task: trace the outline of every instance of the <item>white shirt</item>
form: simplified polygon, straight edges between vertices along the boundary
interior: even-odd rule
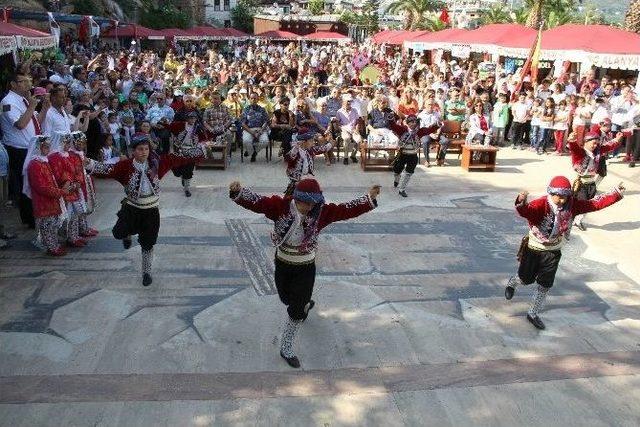
[[[527,117],[529,110],[529,105],[525,102],[516,102],[511,106],[513,117],[513,121],[519,123],[524,123],[527,121]]]
[[[15,148],[28,149],[31,139],[36,135],[33,120],[29,121],[24,129],[19,129],[14,125],[27,110],[26,100],[23,97],[10,90],[0,103],[0,127],[2,131],[4,144]]]
[[[62,113],[52,106],[47,111],[45,118],[42,124],[42,133],[46,135],[52,136],[58,133],[66,134],[71,133],[71,127],[72,123],[71,119],[64,109],[62,109]]]

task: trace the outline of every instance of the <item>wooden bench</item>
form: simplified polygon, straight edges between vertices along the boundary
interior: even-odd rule
[[[496,147],[480,145],[468,145],[466,144],[462,146],[462,156],[461,167],[468,171],[476,170],[493,172],[495,169],[497,153],[500,150]]]
[[[441,134],[450,140],[450,143],[447,152],[449,153],[458,154],[458,158],[460,158],[462,151],[462,147],[465,143],[465,136],[461,129],[462,123],[458,121],[445,120],[442,127]],[[438,149],[439,151],[439,144]]]
[[[218,143],[207,149],[210,151],[210,156],[202,162],[198,163],[198,167],[205,168],[223,169],[223,170],[227,168],[229,157],[229,146],[223,139],[224,143]]]
[[[398,151],[398,147],[392,148],[387,148],[372,146],[364,143],[360,145],[360,152],[361,156],[360,160],[360,164],[363,171],[388,171],[393,169],[391,163]],[[382,153],[386,154],[386,157],[372,157],[372,152]]]

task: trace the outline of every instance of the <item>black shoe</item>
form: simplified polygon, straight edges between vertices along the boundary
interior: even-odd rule
[[[636,164],[635,163],[634,161],[633,161],[629,163],[629,168],[634,168]]]
[[[586,231],[586,226],[581,222],[577,223],[574,223],[575,226],[582,231]]]
[[[514,145],[513,144],[511,148],[514,150],[518,149],[517,148],[515,144]]]
[[[191,194],[190,190],[186,189],[184,191],[186,197],[191,197],[192,194]]]
[[[122,240],[123,245],[124,249],[129,249],[132,245],[132,239],[130,238],[126,238]]]
[[[251,156],[250,162],[255,162],[256,160],[257,154],[255,151]]]
[[[516,289],[510,286],[506,286],[504,294],[505,294],[505,298],[510,301],[513,297]]]
[[[349,163],[348,158],[345,157],[343,161],[344,166],[345,165],[348,165]]]
[[[407,193],[403,190],[404,191],[400,191],[399,194],[400,196],[404,197],[408,197]]]
[[[398,187],[399,183],[395,181],[394,182],[393,186],[396,188]]]
[[[245,149],[244,156],[244,157],[248,157],[249,155],[248,151],[246,150]]]
[[[538,329],[541,330],[545,330],[545,325],[541,319],[536,315],[537,316],[532,316],[528,314],[527,315],[527,320],[532,324]]]
[[[350,158],[353,164],[354,163],[358,163],[358,161],[356,157],[355,156],[351,156]]]
[[[148,273],[144,273],[143,275],[143,279],[142,283],[144,287],[151,285],[152,283],[152,276]]]
[[[282,351],[281,350],[280,355],[288,364],[290,366],[294,368],[300,368],[300,363],[299,359],[295,356],[289,358],[283,355]]]

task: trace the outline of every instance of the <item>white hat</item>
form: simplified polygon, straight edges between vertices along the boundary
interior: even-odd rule
[[[182,90],[178,89],[177,88],[174,92],[174,96],[184,96],[184,92]]]
[[[247,94],[247,89],[243,88],[242,87],[239,91],[240,94]]]
[[[237,93],[236,89],[235,88],[231,88],[227,93],[228,94],[233,94]]]

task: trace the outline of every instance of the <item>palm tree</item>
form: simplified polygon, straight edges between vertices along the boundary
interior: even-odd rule
[[[432,12],[440,10],[444,5],[442,1],[438,0],[395,0],[385,9],[385,13],[397,14],[398,13],[405,12],[405,28],[410,29],[422,22],[424,17],[427,12]]]
[[[570,15],[573,10],[575,10],[576,0],[525,0],[525,5],[529,10],[529,12],[526,23],[527,27],[538,29],[543,22],[545,23],[547,28],[551,27],[547,21],[552,12],[555,16],[551,17],[555,22],[559,22],[563,20],[559,17]]]
[[[414,29],[434,32],[439,31],[446,29],[449,26],[440,20],[439,16],[427,16],[419,22],[414,25]]]
[[[499,5],[495,5],[490,8],[484,11],[481,16],[481,23],[485,25],[487,24],[506,23],[512,21],[508,11],[503,7]]]
[[[626,13],[624,23],[624,28],[628,31],[640,33],[640,0],[632,0]]]

